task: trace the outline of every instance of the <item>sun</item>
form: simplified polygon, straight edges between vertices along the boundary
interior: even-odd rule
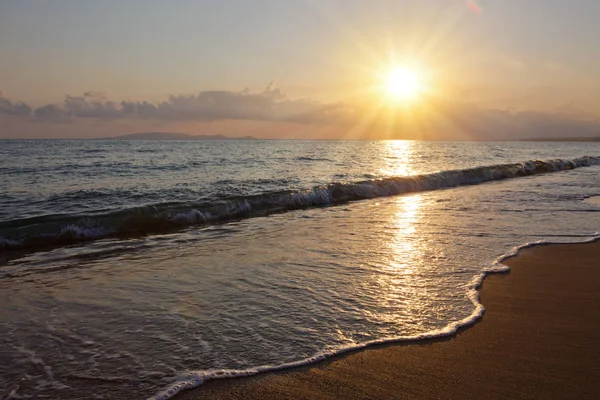
[[[384,78],[384,90],[388,97],[396,101],[409,102],[417,100],[424,93],[424,83],[422,74],[415,69],[405,66],[401,67],[392,67],[387,73]]]

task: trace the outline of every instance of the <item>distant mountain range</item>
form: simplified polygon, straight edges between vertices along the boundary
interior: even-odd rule
[[[97,138],[94,140],[256,140],[257,138],[251,136],[237,137],[230,137],[222,135],[192,135],[183,133],[165,132],[143,132],[110,137]]]

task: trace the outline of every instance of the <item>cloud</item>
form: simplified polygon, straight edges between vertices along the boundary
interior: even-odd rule
[[[0,97],[0,113],[23,116],[30,116],[38,120],[62,122],[77,118],[112,119],[124,118],[133,119],[147,119],[167,121],[204,121],[229,120],[284,121],[311,124],[323,124],[340,122],[348,117],[349,108],[342,103],[321,103],[303,99],[290,99],[270,84],[263,92],[253,93],[247,88],[240,92],[224,91],[204,91],[192,96],[172,95],[166,101],[155,103],[144,101],[125,101],[117,102],[109,100],[104,93],[89,91],[80,96],[66,95],[62,104],[47,104],[33,110],[26,103],[13,103],[4,97]]]
[[[32,111],[31,107],[26,104],[22,102],[12,102],[4,96],[4,94],[0,89],[0,114],[19,116],[25,116],[30,115]]]
[[[68,116],[79,118],[94,118],[105,119],[118,118],[123,116],[122,111],[117,103],[111,101],[107,101],[104,97],[92,92],[87,92],[81,97],[66,95],[63,107]]]
[[[170,96],[168,101],[152,104],[145,101],[139,102],[122,102],[120,108],[124,115],[131,117],[148,118],[167,120],[245,120],[282,121],[308,123],[333,123],[340,119],[345,110],[340,104],[327,104],[315,102],[308,100],[290,100],[278,89],[274,89],[270,84],[265,91],[258,93],[252,93],[247,89],[240,92],[220,91],[205,91],[193,96]]]
[[[34,110],[33,114],[36,119],[57,122],[66,122],[69,120],[69,116],[67,112],[59,106],[54,104],[47,104],[49,105],[42,106]]]
[[[315,132],[322,128],[336,128],[338,133],[349,132],[357,138],[409,138],[446,139],[459,138],[482,139],[503,139],[600,135],[600,121],[589,116],[577,115],[556,109],[549,113],[522,110],[485,108],[480,103],[430,99],[427,103],[427,111],[413,113],[373,110],[371,98],[357,99],[354,103],[334,102],[325,103],[306,99],[292,99],[270,84],[263,92],[251,92],[248,88],[238,92],[226,91],[203,91],[194,96],[172,95],[166,100],[158,103],[146,101],[115,101],[108,99],[104,93],[89,91],[80,96],[67,95],[61,104],[46,104],[34,110],[27,104],[10,100],[0,91],[0,113],[11,119],[55,123],[79,122],[100,123],[133,123],[138,125],[162,123],[172,127],[181,124],[224,122],[229,121],[248,125],[252,121],[296,125],[306,127],[306,132]]]

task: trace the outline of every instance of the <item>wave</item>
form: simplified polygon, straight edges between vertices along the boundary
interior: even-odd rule
[[[485,309],[480,300],[478,290],[487,276],[491,274],[508,272],[510,268],[503,264],[504,261],[515,256],[522,250],[526,248],[543,245],[570,243],[590,243],[600,240],[600,233],[595,233],[582,240],[569,242],[539,241],[527,243],[514,247],[511,251],[496,259],[480,273],[474,276],[467,288],[469,298],[475,307],[470,315],[460,320],[455,321],[440,329],[412,336],[402,336],[380,339],[354,344],[335,347],[320,352],[310,357],[296,361],[275,365],[263,365],[252,368],[240,370],[229,369],[190,371],[177,377],[174,382],[147,400],[167,400],[184,390],[193,389],[210,380],[243,377],[251,376],[267,372],[274,372],[312,364],[330,358],[376,345],[396,343],[413,343],[425,340],[439,339],[453,335],[460,329],[467,327],[473,324],[483,316]]]
[[[318,161],[333,162],[331,159],[315,157],[300,156],[295,158],[298,161]]]
[[[211,202],[183,203],[165,203],[132,208],[98,215],[55,215],[0,222],[0,252],[49,246],[71,244],[100,238],[158,233],[180,228],[271,214],[300,209],[339,204],[358,200],[446,188],[567,170],[594,165],[600,165],[600,157],[583,157],[571,160],[530,161],[519,163],[494,165],[411,176],[392,177],[345,183],[336,182],[303,191],[283,191],[244,196],[235,196]]]

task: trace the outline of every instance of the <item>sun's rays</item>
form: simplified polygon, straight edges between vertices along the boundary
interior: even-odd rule
[[[461,89],[456,83],[469,78],[464,67],[464,59],[455,55],[465,51],[465,45],[472,45],[478,41],[478,37],[470,37],[467,42],[455,40],[455,32],[461,29],[466,18],[471,18],[482,11],[478,1],[456,3],[436,10],[435,24],[421,23],[419,19],[407,19],[407,23],[399,25],[391,6],[376,6],[378,14],[378,24],[367,26],[353,23],[352,13],[338,3],[309,0],[309,5],[315,14],[327,21],[346,46],[337,47],[337,53],[331,56],[347,85],[344,94],[344,103],[353,106],[353,120],[338,131],[340,137],[348,139],[366,138],[411,139],[427,139],[447,137],[452,132],[463,132],[462,123],[447,106],[464,100],[456,95]],[[417,8],[406,12],[420,12]]]

